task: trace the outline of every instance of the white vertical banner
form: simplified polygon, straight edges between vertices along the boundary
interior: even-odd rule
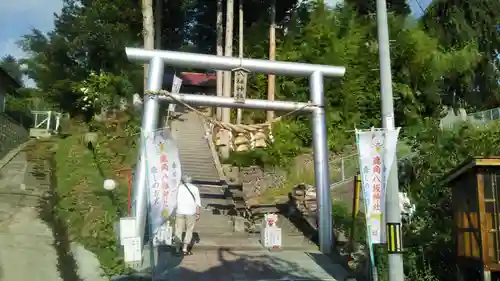
[[[360,161],[360,171],[365,205],[368,234],[371,244],[378,244],[385,243],[386,238],[385,231],[385,203],[387,178],[396,155],[397,141],[400,128],[389,130],[377,129],[373,128],[369,130],[356,130],[356,135]]]
[[[162,226],[166,221],[174,212],[176,207],[178,188],[181,178],[181,167],[178,148],[176,142],[168,129],[163,128],[157,130],[145,137],[145,157],[147,173],[147,183],[149,195],[149,204],[150,220],[152,235],[150,236],[154,237],[158,231],[162,229]]]
[[[172,88],[171,93],[178,94],[182,85],[183,80],[179,77],[175,75],[174,74],[172,84]],[[168,109],[169,112],[175,112],[176,103],[170,103]]]

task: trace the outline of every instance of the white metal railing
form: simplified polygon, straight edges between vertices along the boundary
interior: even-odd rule
[[[33,128],[36,129],[45,129],[49,131],[58,131],[62,114],[54,111],[32,111],[32,113],[34,120]]]
[[[334,185],[334,183],[339,183],[343,182],[352,178],[358,173],[359,169],[359,157],[357,153],[346,156],[342,156],[334,160],[330,163],[331,171],[331,181]]]
[[[500,119],[500,108],[494,108],[487,110],[478,112],[470,114],[467,115],[469,120],[471,120],[485,124],[491,121],[495,120]]]
[[[355,153],[347,156],[342,156],[336,159],[330,163],[331,170],[331,186],[332,188],[345,182],[352,180],[359,172],[359,153]],[[414,153],[409,153],[409,154],[397,159],[399,165],[404,165],[405,161],[410,159],[417,154]]]

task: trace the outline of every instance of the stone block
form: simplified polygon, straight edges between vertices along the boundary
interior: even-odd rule
[[[245,219],[241,217],[233,217],[233,231],[239,233],[244,233],[245,231]]]

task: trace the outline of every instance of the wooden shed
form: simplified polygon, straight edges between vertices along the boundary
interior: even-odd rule
[[[458,280],[469,281],[481,280],[483,281],[500,280],[500,238],[499,234],[500,226],[499,216],[500,208],[499,204],[500,196],[500,157],[475,157],[455,169],[444,181],[452,190],[452,203],[455,225],[455,237],[457,258]]]

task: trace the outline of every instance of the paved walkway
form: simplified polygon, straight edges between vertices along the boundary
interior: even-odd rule
[[[253,281],[276,280],[315,280],[319,281],[334,280],[343,281],[347,276],[347,272],[341,267],[332,263],[330,259],[318,252],[282,251],[284,252],[271,252],[263,250],[259,251],[237,251],[214,250],[195,253],[193,256],[181,258],[169,255],[158,272],[160,280],[181,280],[200,281],[204,280],[225,281]]]
[[[42,218],[47,219],[46,196],[50,188],[49,176],[45,176],[40,172],[48,167],[42,166],[35,167],[32,163],[28,164],[26,152],[20,152],[11,159],[0,171],[0,281],[18,281],[22,280],[37,281],[57,281],[62,280],[58,268],[58,256],[54,244],[54,238],[52,229]]]
[[[265,250],[248,250],[244,251],[217,249],[198,251],[191,256],[181,257],[171,254],[168,250],[162,249],[158,257],[160,262],[156,268],[153,280],[148,269],[142,274],[114,278],[113,281],[141,281],[145,280],[166,281],[180,281],[184,280],[195,281],[269,281],[273,280],[308,281],[338,281],[351,280],[347,271],[342,267],[333,263],[330,258],[316,251],[286,251],[272,252]]]
[[[346,278],[351,276],[347,270],[334,262],[328,257],[317,251],[313,245],[297,241],[288,240],[295,245],[289,245],[280,251],[269,251],[261,247],[257,237],[245,237],[235,234],[228,236],[200,238],[206,242],[195,245],[192,256],[180,257],[172,253],[168,247],[161,248],[157,257],[158,262],[155,271],[154,279],[151,279],[151,272],[150,267],[144,269],[142,274],[114,278],[113,281],[144,281],[148,280],[163,281],[179,281],[183,280],[196,281],[262,281],[273,280],[318,281],[335,281],[354,280]],[[146,253],[144,264],[150,264],[150,255]]]

